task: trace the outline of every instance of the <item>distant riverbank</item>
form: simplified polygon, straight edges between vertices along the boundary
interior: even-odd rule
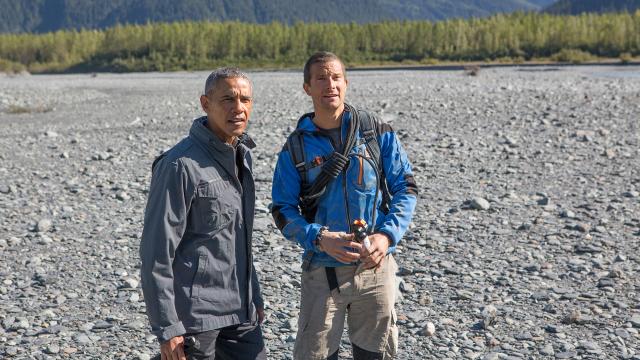
[[[501,14],[486,18],[448,20],[440,22],[418,21],[396,21],[364,24],[302,23],[287,25],[279,23],[257,24],[234,22],[183,22],[117,26],[103,30],[61,31],[43,34],[0,34],[0,72],[60,73],[196,71],[231,65],[247,69],[271,70],[300,68],[310,54],[321,49],[337,53],[349,67],[362,68],[383,66],[422,67],[473,64],[496,66],[504,64],[555,63],[572,64],[610,62],[628,63],[640,60],[640,11],[635,13],[599,14],[584,14],[576,16],[560,16],[532,13]]]

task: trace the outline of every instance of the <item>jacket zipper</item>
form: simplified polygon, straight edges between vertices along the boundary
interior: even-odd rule
[[[349,205],[348,200],[348,196],[346,178],[346,173],[347,173],[349,165],[347,161],[347,164],[341,175],[342,177],[342,182],[344,195],[344,199],[346,214],[345,212],[346,218],[346,223],[349,234],[351,231],[351,219]],[[343,131],[344,121],[341,121],[341,131],[340,135],[341,141],[344,141]],[[351,148],[345,153],[350,154]],[[343,143],[343,147],[347,145]],[[353,122],[353,119],[349,120]]]
[[[364,160],[363,159],[364,155],[364,151],[362,151],[362,156],[359,156],[359,167],[358,182],[357,180],[358,185],[362,185],[363,179],[363,171],[364,163],[363,165]]]

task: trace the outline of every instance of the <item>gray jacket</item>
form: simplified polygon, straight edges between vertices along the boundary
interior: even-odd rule
[[[256,307],[263,306],[251,253],[251,240],[255,203],[255,192],[250,151],[256,144],[245,134],[234,148],[224,143],[205,127],[206,116],[194,121],[188,136],[154,162],[153,170],[140,249],[142,287],[148,315],[153,332],[161,342],[188,332],[200,332],[256,320]],[[236,174],[236,152],[243,164]]]

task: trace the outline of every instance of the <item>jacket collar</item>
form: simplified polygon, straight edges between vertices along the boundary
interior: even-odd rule
[[[233,150],[232,146],[222,141],[206,127],[207,117],[203,115],[202,117],[195,119],[190,130],[190,135],[200,142],[207,146],[212,146],[216,151],[223,152]],[[253,149],[256,145],[252,138],[247,133],[243,133],[238,139],[236,147],[243,145],[249,149]]]
[[[305,114],[298,124],[298,130],[313,132],[318,131],[318,127],[314,124],[312,120],[314,113],[308,113],[310,114]],[[343,133],[347,131],[349,124],[351,120],[351,115],[350,111],[348,111],[346,105],[344,112],[343,110],[341,127],[343,131]]]

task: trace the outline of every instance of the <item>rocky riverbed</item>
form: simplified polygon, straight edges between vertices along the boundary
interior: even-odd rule
[[[413,164],[421,193],[412,227],[398,248],[398,321],[400,329],[400,359],[601,359],[640,359],[640,67],[485,68],[475,77],[459,71],[350,71],[349,103],[375,111],[396,129]],[[177,73],[17,76],[0,76],[0,358],[41,359],[148,359],[157,353],[157,343],[149,332],[139,280],[138,251],[152,159],[186,135],[192,119],[201,115],[198,99],[207,73]],[[291,72],[253,72],[255,105],[249,131],[259,145],[254,152],[258,197],[254,249],[268,314],[264,329],[270,359],[290,359],[297,325],[300,267],[299,248],[281,237],[269,215],[271,176],[278,152],[300,113],[310,111],[310,101],[302,90],[302,74]],[[349,359],[349,342],[344,337],[342,354]]]

